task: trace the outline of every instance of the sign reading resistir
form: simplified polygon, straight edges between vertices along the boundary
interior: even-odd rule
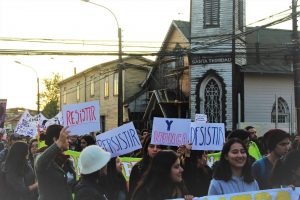
[[[63,106],[63,114],[64,126],[68,126],[71,133],[71,135],[82,135],[90,133],[88,132],[99,131],[100,129],[100,122],[99,109],[100,111],[99,105],[99,101],[90,101],[92,102],[87,102],[76,104],[71,104]]]

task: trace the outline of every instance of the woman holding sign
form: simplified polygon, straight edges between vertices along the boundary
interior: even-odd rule
[[[212,180],[209,187],[208,195],[218,195],[234,193],[246,192],[251,191],[255,191],[259,190],[258,184],[251,174],[251,166],[249,160],[249,155],[246,147],[244,143],[240,139],[236,138],[232,138],[225,143],[222,150],[220,160],[215,169]]]
[[[189,195],[183,181],[182,176],[183,169],[180,164],[180,161],[178,156],[174,151],[170,150],[162,150],[154,157],[152,162],[149,168],[143,177],[133,195],[132,200],[159,200],[180,198],[191,199],[194,197]]]

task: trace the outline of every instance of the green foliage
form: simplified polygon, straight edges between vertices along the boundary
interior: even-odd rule
[[[51,100],[53,101],[48,102],[45,106],[42,112],[44,116],[48,118],[49,119],[54,117],[59,112],[59,108],[58,103],[60,102],[55,101]]]
[[[45,117],[50,118],[54,117],[59,111],[59,102],[60,92],[59,83],[62,79],[60,75],[57,73],[53,73],[53,77],[50,79],[45,79],[43,80],[45,87],[45,91],[40,94],[40,99],[42,111]]]

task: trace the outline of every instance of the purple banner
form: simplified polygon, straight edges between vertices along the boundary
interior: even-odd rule
[[[0,99],[0,128],[4,128],[4,125],[6,113],[6,109],[7,99]]]

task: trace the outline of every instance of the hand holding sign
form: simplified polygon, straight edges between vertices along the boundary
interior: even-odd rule
[[[66,130],[69,128],[67,127],[63,127],[60,132],[60,134],[58,140],[56,142],[57,146],[63,151],[67,150],[69,149],[69,145],[68,138],[70,131]]]

